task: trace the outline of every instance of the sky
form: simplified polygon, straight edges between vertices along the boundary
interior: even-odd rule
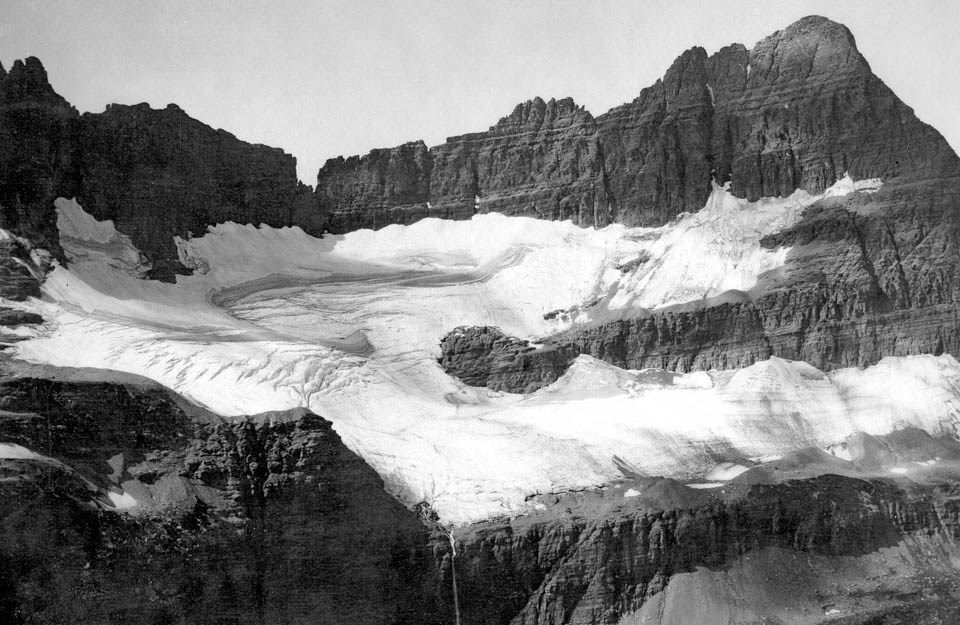
[[[195,118],[247,141],[280,147],[297,157],[300,179],[315,184],[317,170],[327,158],[357,154],[418,139],[435,146],[449,136],[485,130],[521,102],[536,97],[571,97],[596,115],[631,99],[659,78],[681,52],[698,44],[711,53],[735,41],[749,46],[807,14],[820,14],[849,26],[873,70],[924,120],[940,130],[955,149],[960,147],[960,118],[955,109],[960,95],[960,2],[949,0],[906,1],[776,0],[746,2],[729,0],[661,1],[492,0],[469,2],[450,0],[342,0],[254,2],[243,0],[34,0],[0,0],[0,61],[8,70],[16,58],[40,57],[56,90],[82,111],[101,112],[108,103],[148,103],[159,109],[174,101]]]

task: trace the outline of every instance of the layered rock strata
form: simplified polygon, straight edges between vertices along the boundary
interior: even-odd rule
[[[909,614],[919,619],[956,609],[959,577],[949,563],[960,535],[960,502],[947,465],[909,483],[860,474],[877,462],[920,462],[934,454],[947,463],[960,456],[957,444],[912,431],[884,438],[862,436],[851,442],[852,464],[813,449],[747,471],[719,491],[695,491],[671,479],[631,477],[626,483],[581,492],[534,495],[535,513],[448,530],[441,527],[426,504],[411,512],[384,493],[382,481],[361,459],[346,449],[327,421],[304,410],[224,420],[143,379],[111,372],[33,367],[19,363],[5,366],[0,383],[0,616],[10,623],[75,622],[283,623],[613,623],[669,599],[672,586],[693,574],[732,575],[745,587],[763,589],[763,578],[741,571],[752,560],[795,563],[784,575],[791,585],[783,610],[848,598],[840,584],[853,584],[864,615]],[[897,567],[897,577],[838,577],[836,571],[856,565]],[[807,566],[809,575],[791,573]]]
[[[429,150],[422,141],[357,157],[331,159],[318,173],[317,194],[335,232],[409,222],[428,216],[463,219],[480,210],[550,219],[572,219],[583,226],[603,226],[614,221],[629,225],[660,226],[680,213],[702,209],[714,182],[731,182],[732,193],[750,199],[788,195],[798,189],[819,193],[848,172],[855,178],[936,178],[959,173],[956,156],[937,131],[923,123],[873,74],[846,27],[821,17],[807,17],[762,40],[751,51],[737,43],[709,56],[701,47],[686,51],[659,80],[632,101],[595,118],[569,99],[525,102],[487,131],[452,138]]]
[[[701,47],[686,51],[657,83],[641,92],[637,99],[596,118],[566,102],[528,102],[491,129],[431,148],[385,151],[328,165],[318,175],[320,203],[338,229],[373,227],[431,216],[466,218],[479,209],[601,226],[614,221],[636,226],[655,226],[703,206],[714,182],[729,183],[733,194],[751,199],[789,195],[797,189],[818,194],[848,172],[854,179],[882,178],[880,192],[827,200],[808,208],[798,225],[764,239],[766,247],[790,247],[786,266],[763,276],[755,288],[732,304],[729,297],[658,311],[620,311],[618,321],[575,328],[552,341],[559,347],[591,355],[628,368],[663,367],[680,370],[741,367],[773,355],[810,362],[821,369],[869,365],[888,355],[960,353],[960,320],[954,312],[960,293],[956,251],[960,246],[960,161],[939,133],[922,122],[871,71],[847,28],[821,17],[807,17],[761,41],[751,50],[736,44],[709,56]],[[415,186],[399,206],[386,191],[399,185]],[[544,202],[552,193],[570,203]]]
[[[344,232],[361,228],[377,228],[393,223],[408,224],[428,216],[464,220],[479,211],[553,219],[571,219],[583,225],[607,225],[611,218],[602,163],[603,155],[594,118],[570,98],[546,101],[538,98],[521,104],[488,131],[449,138],[445,144],[430,149],[421,141],[389,149],[371,151],[367,156],[330,159],[319,172],[316,192],[332,231]]]

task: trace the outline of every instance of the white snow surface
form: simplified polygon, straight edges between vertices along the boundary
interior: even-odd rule
[[[118,493],[111,490],[106,492],[113,507],[117,509],[130,509],[137,506],[137,501],[131,494],[124,492]]]
[[[739,475],[747,471],[748,467],[730,462],[723,462],[714,467],[703,476],[705,480],[713,482],[725,482],[733,479]]]
[[[742,467],[717,464],[718,455],[732,459],[777,456],[800,447],[835,445],[857,430],[879,435],[910,424],[936,434],[952,431],[960,416],[960,364],[950,356],[889,358],[872,368],[823,373],[807,364],[773,358],[742,370],[662,375],[623,370],[582,355],[558,382],[526,397],[471,388],[446,375],[436,362],[440,338],[458,325],[495,325],[521,338],[543,336],[579,319],[615,314],[606,304],[655,307],[732,288],[749,289],[760,273],[783,263],[784,250],[760,250],[759,236],[794,222],[812,197],[805,194],[747,204],[717,186],[705,210],[658,229],[582,229],[571,224],[486,214],[461,222],[427,219],[415,224],[316,239],[298,229],[220,224],[201,237],[177,241],[181,257],[198,270],[170,285],[138,279],[109,255],[132,256],[124,245],[93,248],[94,243],[123,241],[107,222],[95,222],[74,201],[57,201],[65,251],[74,258],[69,270],[58,266],[45,283],[43,300],[27,304],[49,320],[37,335],[16,345],[20,357],[35,363],[122,370],[151,378],[227,417],[304,406],[332,421],[341,438],[383,477],[387,490],[408,504],[428,500],[447,523],[460,523],[526,510],[525,495],[600,485],[619,478],[625,463],[633,472],[723,482]],[[842,194],[875,188],[844,179],[827,193]],[[642,253],[650,259],[623,272],[618,267]],[[545,312],[573,310],[565,319],[544,319]]]
[[[37,460],[45,459],[44,457],[26,448],[16,444],[8,443],[0,443],[0,459],[14,459]]]
[[[715,185],[705,207],[697,213],[685,214],[672,224],[643,233],[644,244],[638,258],[650,258],[619,281],[609,305],[613,309],[634,308],[638,307],[653,309],[709,298],[731,290],[747,291],[755,285],[760,274],[783,265],[790,248],[766,249],[759,245],[763,237],[796,224],[806,207],[823,198],[844,196],[856,192],[873,192],[883,183],[877,179],[854,181],[847,174],[822,194],[813,195],[799,189],[787,198],[763,198],[754,203],[729,193],[729,183],[723,187]]]

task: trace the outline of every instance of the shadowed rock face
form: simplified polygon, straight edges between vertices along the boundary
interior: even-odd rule
[[[223,130],[215,130],[194,119],[174,104],[158,111],[142,104],[134,106],[110,105],[103,114],[84,114],[79,121],[73,145],[78,181],[77,196],[86,211],[99,219],[113,219],[118,230],[131,237],[132,242],[153,261],[153,277],[165,277],[186,271],[178,259],[173,236],[203,235],[207,226],[228,221],[279,226],[299,225],[307,232],[319,235],[323,226],[309,189],[297,181],[295,158],[276,148],[245,143]]]
[[[299,225],[309,233],[320,234],[323,224],[309,188],[297,182],[294,158],[278,149],[244,143],[225,131],[215,130],[195,120],[174,105],[157,111],[144,104],[133,106],[110,105],[104,113],[81,115],[54,91],[38,58],[15,62],[9,73],[0,72],[0,227],[23,237],[31,248],[38,247],[60,255],[53,202],[58,196],[77,197],[87,211],[99,219],[111,219],[153,263],[152,277],[167,279],[186,270],[178,260],[173,236],[201,235],[209,225],[230,221],[278,226]],[[24,272],[4,243],[0,240],[0,275],[20,276]],[[23,280],[18,296],[35,294],[37,278]]]
[[[187,403],[168,390],[137,377],[65,370],[45,370],[46,377],[5,376],[0,382],[0,442],[19,445],[41,455],[34,458],[0,458],[0,619],[5,623],[269,623],[292,622],[341,623],[438,623],[436,576],[428,543],[429,531],[417,516],[388,496],[378,475],[344,445],[327,421],[304,410],[224,421]],[[113,508],[107,491],[134,497],[138,504],[124,512]]]

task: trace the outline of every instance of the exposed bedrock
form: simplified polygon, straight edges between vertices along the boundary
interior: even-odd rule
[[[816,478],[747,487],[742,496],[725,501],[703,496],[704,502],[688,496],[686,505],[660,506],[622,504],[625,509],[606,515],[567,513],[537,521],[535,517],[476,525],[458,534],[456,562],[462,623],[585,624],[614,623],[652,601],[656,602],[673,577],[706,566],[714,577],[779,548],[783,565],[791,558],[815,563],[806,579],[797,580],[781,600],[781,605],[796,607],[817,588],[816,577],[835,574],[837,565],[896,545],[917,559],[917,578],[935,561],[950,568],[948,557],[938,558],[936,545],[949,545],[960,533],[960,507],[949,490],[911,494],[890,482],[825,475]],[[894,586],[881,591],[882,583],[874,582],[871,591],[891,601],[877,613],[895,612],[906,604],[921,612],[928,597],[907,595]],[[746,597],[759,593],[770,578],[790,579],[803,567],[791,561],[787,570],[769,569],[751,578],[738,573]],[[677,489],[688,490],[669,479],[649,487],[662,497]],[[450,553],[439,541],[436,548],[441,570],[448,572]],[[726,612],[736,608],[739,601],[728,594],[718,608]],[[936,583],[956,587],[957,574],[938,578]],[[956,597],[938,595],[956,609]],[[821,604],[827,596],[812,599],[818,612]],[[835,595],[843,596],[843,589],[833,588]],[[931,609],[943,608],[938,602]],[[802,622],[821,622],[814,618]]]
[[[343,445],[327,420],[302,410],[225,421],[189,404],[169,390],[131,375],[45,368],[25,376],[7,373],[0,382],[0,452],[0,621],[7,623],[297,623],[440,623],[429,531],[417,516],[386,494],[377,473]]]
[[[664,224],[681,212],[701,210],[710,192],[712,181],[730,182],[734,194],[751,199],[788,195],[798,188],[818,193],[848,172],[856,179],[875,177],[918,180],[958,174],[957,157],[938,132],[924,123],[876,77],[856,47],[852,34],[843,26],[816,16],[805,18],[759,42],[751,51],[736,43],[709,57],[701,47],[688,50],[668,69],[663,79],[642,91],[636,99],[595,118],[569,99],[544,101],[538,98],[520,105],[487,131],[456,137],[429,149],[421,142],[372,152],[366,156],[331,159],[318,173],[317,194],[335,232],[409,222],[425,217],[468,218],[477,210],[550,219],[573,219],[577,224],[602,226],[612,222],[647,226]]]
[[[506,335],[496,327],[459,327],[447,334],[441,341],[441,356],[438,362],[447,373],[472,386],[485,386],[493,390],[520,393],[532,392],[555,381],[565,372],[575,355],[571,350],[558,349],[553,346],[532,345],[527,341]]]
[[[279,149],[245,143],[227,132],[205,126],[174,105],[156,111],[145,104],[133,106],[111,105],[102,113],[81,115],[53,89],[39,60],[32,57],[15,63],[8,74],[0,69],[0,227],[21,237],[31,246],[60,255],[53,201],[59,196],[78,197],[86,210],[99,219],[113,219],[118,229],[129,237],[154,265],[151,276],[168,279],[187,270],[178,261],[174,237],[204,234],[207,226],[227,221],[281,226],[298,225],[312,234],[320,234],[323,224],[311,190],[297,181],[294,158]],[[25,275],[15,256],[0,248],[0,274]],[[38,278],[24,276],[16,293],[21,296],[33,294]]]

